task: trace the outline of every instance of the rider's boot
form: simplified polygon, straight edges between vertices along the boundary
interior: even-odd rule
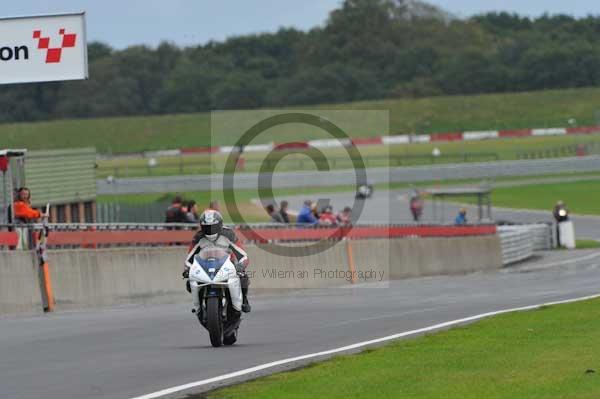
[[[251,305],[250,305],[247,297],[248,289],[249,288],[242,288],[243,301],[242,306],[242,312],[247,313],[251,312]]]

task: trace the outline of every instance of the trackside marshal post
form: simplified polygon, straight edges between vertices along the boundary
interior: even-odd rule
[[[88,73],[85,13],[50,15],[24,17],[0,18],[0,84],[59,81],[87,79]]]

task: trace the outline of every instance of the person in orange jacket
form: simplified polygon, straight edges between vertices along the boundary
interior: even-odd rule
[[[29,223],[34,222],[42,217],[41,212],[37,210],[32,208],[30,204],[31,198],[30,190],[25,187],[20,187],[17,192],[17,201],[16,199],[13,205],[14,213],[15,220],[24,223]]]

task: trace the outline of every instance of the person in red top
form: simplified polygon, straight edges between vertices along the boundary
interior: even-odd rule
[[[328,205],[323,211],[320,215],[318,221],[320,225],[335,225],[337,224],[337,220],[334,214],[333,215],[333,210],[332,206]]]
[[[345,207],[342,212],[341,212],[337,215],[337,219],[338,223],[342,226],[348,226],[352,224],[351,213],[352,215],[352,208],[348,207]]]
[[[31,196],[30,191],[27,187],[23,187],[18,189],[17,195],[18,193],[17,200],[13,203],[14,214],[15,220],[24,223],[29,223],[34,222],[42,217],[41,212],[37,210],[32,208],[30,204]]]

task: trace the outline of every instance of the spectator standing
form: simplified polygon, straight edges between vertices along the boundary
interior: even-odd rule
[[[192,200],[188,201],[187,206],[186,221],[190,223],[198,223],[199,220],[198,215],[198,211],[196,201]]]
[[[173,200],[171,205],[169,207],[166,212],[166,216],[165,221],[167,223],[186,223],[186,213],[184,210],[183,201],[180,195],[176,195]]]
[[[334,214],[333,213],[333,209],[331,205],[329,205],[325,207],[320,215],[319,220],[318,220],[320,225],[329,226],[335,225],[337,224],[337,220]]]
[[[213,210],[218,212],[222,212],[220,210],[220,205],[218,200],[214,200],[210,201],[207,211],[208,210]]]
[[[283,223],[289,224],[290,222],[290,220],[289,215],[287,211],[289,206],[288,201],[284,201],[286,200],[280,202],[280,208],[279,212],[283,221]]]
[[[265,208],[267,212],[271,219],[269,220],[273,223],[284,223],[284,221],[280,213],[276,210],[274,205],[272,204],[268,204]]]
[[[415,190],[410,199],[410,210],[414,221],[417,222],[419,221],[422,215],[423,209],[423,204],[424,206],[423,200],[419,191]]]
[[[312,208],[313,203],[309,200],[305,200],[303,205],[298,214],[297,219],[297,224],[314,224],[318,223],[318,219],[314,216]]]
[[[467,211],[465,208],[461,208],[459,211],[459,212],[454,221],[455,225],[466,225],[468,221],[467,220]]]
[[[27,187],[23,187],[18,189],[17,194],[17,198],[13,203],[15,221],[22,223],[32,223],[36,221],[42,217],[41,211],[31,208],[31,196],[30,191]]]
[[[311,207],[311,211],[315,219],[318,220],[320,216],[319,210],[318,208],[318,204],[314,202],[312,202]]]
[[[351,224],[352,222],[351,217],[352,209],[348,206],[344,208],[342,212],[340,212],[337,216],[337,220],[339,224],[343,226],[347,226]]]

